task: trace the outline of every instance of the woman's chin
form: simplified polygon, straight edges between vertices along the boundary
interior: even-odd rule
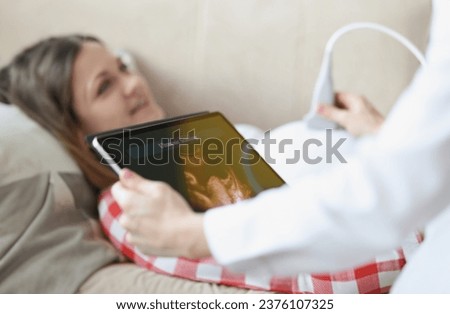
[[[157,108],[145,108],[139,112],[137,112],[133,120],[137,121],[133,124],[136,124],[154,121],[162,119],[164,119],[166,116],[165,112],[161,110],[163,109]]]
[[[131,124],[139,124],[148,122],[155,121],[160,119],[158,115],[139,115],[133,119]]]

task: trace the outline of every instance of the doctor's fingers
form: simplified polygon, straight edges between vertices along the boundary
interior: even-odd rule
[[[147,242],[156,237],[156,233],[149,229],[148,229],[143,232],[142,224],[139,223],[139,219],[130,219],[128,218],[124,219],[121,216],[120,223],[127,231],[126,237],[126,241],[134,245],[141,245]]]
[[[117,182],[112,186],[111,191],[113,197],[118,204],[120,206],[124,213],[128,213],[130,215],[135,215],[148,210],[148,204],[151,204],[151,200],[148,200],[147,197],[139,192],[125,188],[121,182]]]
[[[168,248],[164,239],[170,238],[166,230],[165,233],[163,228],[159,228],[157,224],[152,224],[154,228],[148,228],[148,225],[144,224],[136,223],[127,233],[125,239],[129,243],[138,247],[141,251],[147,254],[161,255],[168,256],[176,255],[172,250]],[[130,223],[134,224],[134,221]]]
[[[138,235],[147,235],[154,232],[155,226],[158,226],[160,224],[159,219],[160,216],[157,213],[150,210],[144,213],[143,212],[136,214],[129,214],[125,212],[120,216],[119,221],[120,225],[129,232]]]
[[[114,184],[111,188],[111,193],[114,199],[122,209],[125,212],[129,212],[130,208],[134,207],[133,204],[134,197],[133,197],[136,193],[125,188],[121,182],[119,181]]]
[[[335,106],[329,105],[320,105],[318,109],[319,114],[327,119],[335,122],[342,126],[345,126],[347,122],[349,114],[349,111],[346,109],[342,109]]]
[[[123,187],[134,191],[139,193],[146,194],[153,189],[154,186],[159,186],[161,182],[149,180],[142,177],[136,173],[126,168],[121,171],[119,175],[120,179],[120,183],[124,186]]]
[[[364,96],[356,94],[345,92],[339,92],[335,94],[336,103],[337,107],[344,108],[346,108],[352,111],[356,111],[362,108],[365,104],[370,102],[364,97]]]
[[[165,196],[173,190],[171,186],[165,182],[149,180],[142,177],[128,169],[123,169],[120,174],[120,184],[119,184],[122,188],[142,194],[144,196],[148,197],[148,200],[153,200],[157,201],[164,198]]]

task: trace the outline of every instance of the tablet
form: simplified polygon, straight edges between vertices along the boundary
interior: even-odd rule
[[[88,136],[87,139],[92,148],[98,153],[101,163],[108,165],[118,174],[122,168],[128,168],[148,179],[167,182],[185,198],[195,211],[201,212],[211,208],[229,204],[253,197],[262,191],[267,189],[281,186],[285,183],[281,178],[263,159],[251,145],[248,141],[243,138],[229,121],[219,112],[203,112],[196,114],[158,121],[105,132]]]

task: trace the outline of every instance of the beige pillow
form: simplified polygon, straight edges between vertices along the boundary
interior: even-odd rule
[[[69,293],[76,292],[83,282],[98,269],[118,259],[119,255],[103,237],[98,224],[96,206],[97,200],[94,192],[87,183],[77,165],[53,137],[14,106],[0,104],[0,285],[0,293]]]

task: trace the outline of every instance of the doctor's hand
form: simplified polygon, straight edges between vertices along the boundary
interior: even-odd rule
[[[193,212],[189,205],[182,196],[165,183],[147,180],[125,168],[120,174],[120,181],[114,184],[111,191],[114,198],[124,211],[119,221],[122,226],[127,230],[126,240],[135,246],[144,253],[149,255],[180,256],[191,258],[198,258],[211,256],[203,230],[203,215]]]
[[[337,123],[346,129],[350,133],[355,136],[359,136],[374,133],[380,128],[384,121],[384,118],[365,97],[350,93],[341,93],[336,93],[335,97],[336,101],[334,106],[324,105],[319,106],[318,113],[322,116]]]

